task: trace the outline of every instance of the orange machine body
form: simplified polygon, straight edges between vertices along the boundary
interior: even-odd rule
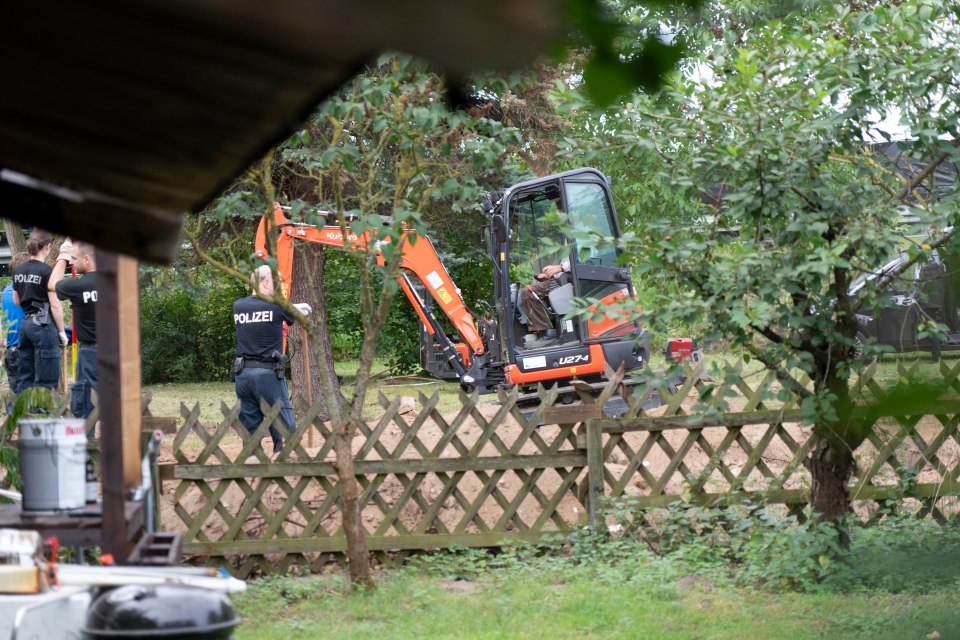
[[[450,320],[461,337],[475,354],[483,354],[485,348],[473,316],[466,308],[459,291],[439,257],[430,239],[411,230],[403,232],[402,256],[400,268],[415,275],[429,293],[437,305]],[[289,297],[295,241],[302,241],[366,252],[370,246],[369,234],[351,234],[349,227],[343,228],[338,225],[316,226],[289,222],[279,204],[275,204],[272,217],[266,215],[261,219],[256,238],[255,250],[257,258],[266,259],[271,254],[269,233],[276,232],[276,246],[275,253],[284,295]],[[402,276],[398,281],[402,290],[411,302],[428,331],[432,334],[431,324],[424,315],[422,302],[418,303],[418,294]],[[382,253],[377,249],[378,264],[384,264]]]

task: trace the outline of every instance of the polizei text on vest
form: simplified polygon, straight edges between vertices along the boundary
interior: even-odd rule
[[[234,314],[234,318],[235,324],[244,324],[262,322],[273,322],[273,310],[268,310],[266,311],[260,311]]]

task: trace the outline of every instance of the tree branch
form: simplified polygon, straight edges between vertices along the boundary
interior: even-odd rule
[[[918,254],[900,264],[896,267],[887,272],[876,281],[876,289],[881,290],[885,288],[900,275],[916,264],[922,254]],[[953,238],[957,231],[957,227],[951,231],[943,235],[936,240],[925,244],[929,249],[935,249],[940,247]],[[865,303],[865,299],[860,299],[857,303],[851,306],[851,312],[856,313],[862,308]]]
[[[903,186],[903,187],[893,198],[902,202],[935,170],[953,154],[946,152],[941,152],[917,174]],[[951,142],[954,147],[960,145],[960,138]]]

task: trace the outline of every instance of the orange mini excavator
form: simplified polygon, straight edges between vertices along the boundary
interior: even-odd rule
[[[487,207],[489,222],[483,227],[482,240],[494,267],[494,301],[485,317],[477,317],[468,309],[430,240],[410,230],[403,238],[400,285],[421,321],[421,363],[426,370],[441,378],[458,380],[467,392],[491,393],[502,387],[520,386],[530,392],[538,383],[559,384],[567,394],[574,379],[602,388],[604,370],[624,367],[627,372],[644,367],[650,354],[644,329],[635,321],[616,314],[605,315],[598,310],[634,295],[629,270],[618,263],[618,251],[581,240],[559,237],[556,227],[545,224],[545,215],[562,211],[581,239],[595,234],[618,239],[620,231],[606,177],[595,169],[583,168],[523,182],[508,188],[496,203]],[[289,221],[279,205],[260,222],[256,243],[257,257],[268,258],[270,234],[276,234],[276,257],[285,292],[290,292],[294,241],[304,241],[339,247],[368,248],[367,234],[345,236],[334,214],[326,214],[329,225],[317,226]],[[546,265],[562,263],[567,268],[556,275],[552,290],[542,303],[553,325],[546,338],[534,339],[520,295]],[[594,300],[587,314],[572,315],[574,298]],[[436,308],[449,318],[454,331],[447,333],[433,313]]]

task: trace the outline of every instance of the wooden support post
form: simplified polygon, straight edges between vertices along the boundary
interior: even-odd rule
[[[118,563],[123,563],[131,549],[128,524],[125,518],[125,502],[131,490],[141,483],[140,463],[141,397],[138,265],[135,259],[97,249],[96,253],[98,298],[96,312],[98,341],[97,358],[101,426],[103,503],[103,552],[112,554]]]
[[[595,420],[588,420],[586,424],[586,440],[588,475],[588,506],[589,522],[591,526],[598,526],[597,518],[600,511],[600,502],[604,495],[604,460],[602,438],[602,428],[599,422]]]

